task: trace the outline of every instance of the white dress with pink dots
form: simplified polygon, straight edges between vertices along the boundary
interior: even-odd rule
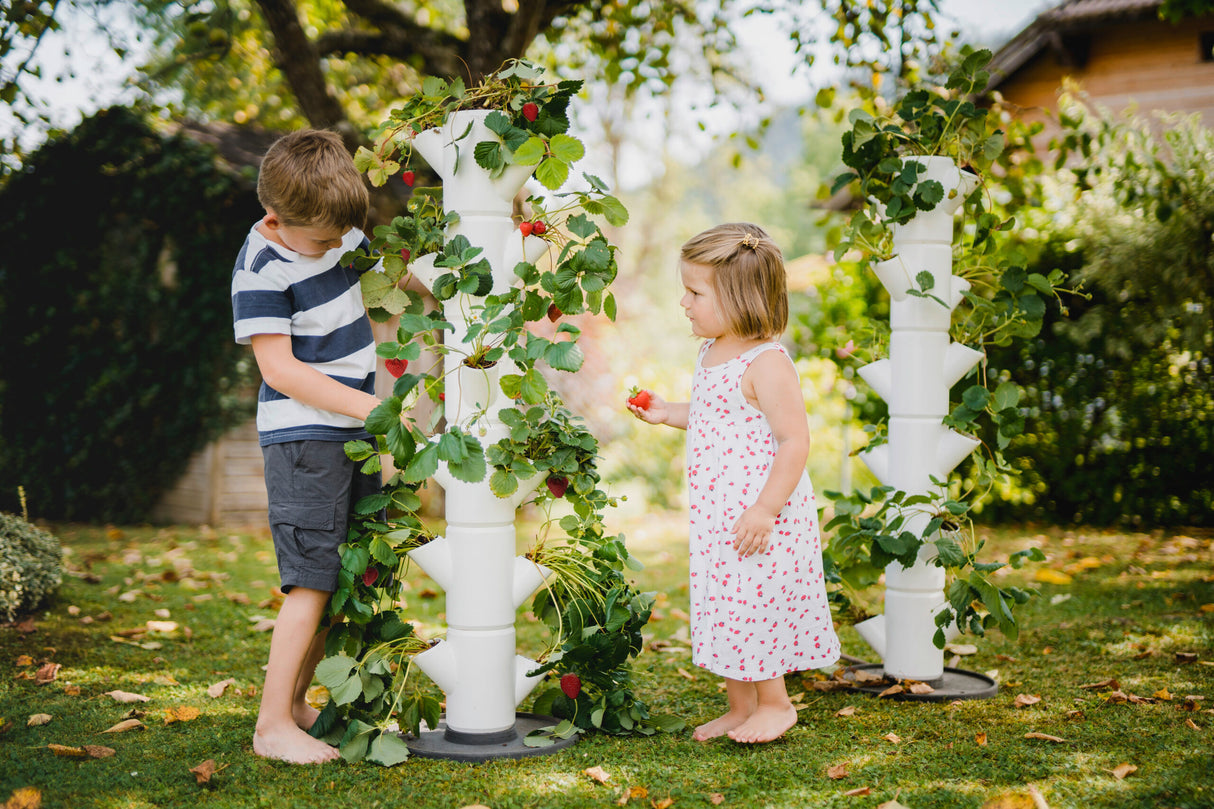
[[[840,646],[832,622],[824,582],[819,531],[813,486],[806,472],[778,516],[767,552],[742,558],[733,547],[734,535],[729,531],[744,510],[755,502],[768,476],[776,447],[767,418],[745,399],[739,382],[758,354],[774,349],[789,357],[779,342],[764,343],[714,367],[702,364],[710,340],[701,349],[694,373],[687,429],[687,459],[690,506],[690,590],[693,663],[720,676],[743,681],[761,681],[832,664],[840,657]]]

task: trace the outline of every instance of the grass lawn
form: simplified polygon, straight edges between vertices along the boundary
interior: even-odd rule
[[[1134,534],[1030,528],[989,530],[989,544],[1002,554],[1036,543],[1049,560],[1011,575],[1037,583],[1041,594],[1023,609],[1018,643],[997,634],[976,642],[978,653],[947,664],[993,676],[1001,686],[995,699],[948,703],[894,702],[856,693],[814,691],[811,674],[788,681],[801,707],[799,724],[777,743],[749,748],[724,739],[697,744],[688,731],[643,739],[590,735],[558,754],[474,764],[414,758],[390,770],[368,763],[297,767],[253,757],[250,745],[278,580],[267,535],[189,529],[57,527],[71,571],[57,597],[26,622],[0,629],[0,805],[38,796],[43,807],[442,807],[610,807],[624,802],[637,807],[976,807],[1214,807],[1214,551],[1210,532]],[[686,643],[686,561],[682,516],[648,515],[625,528],[632,550],[647,567],[636,577],[641,588],[661,592],[646,651],[636,664],[637,692],[654,712],[676,714],[693,726],[724,710],[718,679],[692,666]],[[417,571],[409,580],[406,615],[430,635],[442,628],[443,594]],[[518,623],[521,652],[538,654],[545,634],[524,613]],[[52,745],[109,747],[115,753],[99,758],[58,755]],[[848,654],[871,660],[871,653],[851,628],[840,631]],[[208,759],[219,769],[202,785],[189,770]],[[106,734],[135,710],[143,728]],[[149,701],[121,704],[106,692],[135,692]],[[584,772],[595,766],[610,776],[603,784]],[[218,697],[207,689],[230,680]]]

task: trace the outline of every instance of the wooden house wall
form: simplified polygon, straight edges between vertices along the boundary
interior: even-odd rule
[[[1025,109],[1026,117],[1041,118],[1040,110],[1056,111],[1058,95],[1066,77],[1076,81],[1095,104],[1119,115],[1132,107],[1141,112],[1156,110],[1167,112],[1199,113],[1207,127],[1214,127],[1214,61],[1202,61],[1200,46],[1202,32],[1214,31],[1214,15],[1176,25],[1157,21],[1112,23],[1092,34],[1088,59],[1082,67],[1065,67],[1049,49],[1043,50],[1013,75],[1004,80],[998,88],[1006,100]]]

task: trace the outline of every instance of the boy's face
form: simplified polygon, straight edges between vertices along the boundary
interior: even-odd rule
[[[311,258],[318,258],[330,250],[341,246],[343,237],[348,230],[330,226],[295,226],[283,224],[274,211],[268,211],[262,221],[263,235],[275,242],[300,255]]]

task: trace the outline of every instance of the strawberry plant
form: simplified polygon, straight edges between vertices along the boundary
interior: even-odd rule
[[[979,350],[1035,336],[1040,331],[1048,303],[1061,301],[1065,276],[1060,269],[1046,275],[1026,272],[1027,259],[1020,251],[1008,248],[1004,235],[1016,225],[1013,212],[1002,210],[991,191],[993,166],[1003,174],[1015,173],[1015,157],[1006,151],[1000,110],[978,107],[974,100],[987,86],[990,51],[965,51],[943,86],[923,85],[913,88],[890,107],[873,95],[850,114],[851,129],[842,135],[843,161],[848,169],[836,178],[833,191],[850,187],[863,204],[844,227],[834,252],[837,260],[851,258],[865,265],[894,258],[894,232],[947,200],[943,183],[923,175],[926,165],[915,156],[947,156],[973,180],[972,190],[951,191],[959,213],[954,227],[952,275],[963,280],[960,303],[952,311],[949,330],[950,341]],[[969,380],[943,423],[958,432],[992,434],[993,444],[981,444],[970,457],[967,477],[961,482],[936,481],[931,495],[911,495],[888,486],[874,487],[869,494],[825,492],[834,504],[834,516],[825,529],[834,532],[825,559],[836,603],[846,609],[857,592],[873,584],[888,564],[914,565],[924,545],[932,545],[935,562],[949,573],[948,604],[939,614],[935,644],[944,646],[943,625],[952,624],[979,635],[994,626],[1015,637],[1014,607],[1027,599],[1027,591],[997,587],[988,575],[1008,563],[1014,567],[1040,556],[1029,551],[1014,554],[1006,563],[979,561],[980,546],[972,540],[970,514],[1011,471],[1002,451],[1024,431],[1019,388],[983,362],[967,376]],[[910,266],[905,296],[935,301],[949,310],[948,293],[934,289],[933,274]],[[922,531],[908,530],[906,514],[927,514],[929,518]],[[885,432],[878,427],[866,451],[885,441]],[[855,350],[853,344],[836,359],[845,363]],[[1027,134],[1018,130],[1018,143],[1027,143]]]
[[[616,501],[600,488],[597,441],[549,384],[545,373],[575,372],[581,368],[580,329],[564,316],[587,313],[615,318],[615,300],[609,288],[617,273],[615,252],[596,219],[618,226],[627,222],[627,212],[596,177],[585,175],[584,190],[558,191],[582,148],[567,132],[566,106],[581,83],[544,84],[536,67],[515,61],[474,89],[432,78],[383,124],[373,150],[361,151],[356,161],[376,185],[401,171],[413,157],[411,138],[460,109],[492,109],[485,122],[492,139],[467,146],[458,132],[456,148],[468,150],[485,173],[497,176],[508,164],[534,166],[536,178],[552,192],[526,200],[530,212],[512,238],[529,238],[547,250],[512,267],[512,283],[498,285],[484,248],[449,230],[460,218],[442,208],[439,189],[415,188],[404,216],[375,229],[368,248],[348,254],[347,260],[378,271],[364,273],[363,298],[377,320],[400,317],[395,339],[376,346],[394,378],[391,394],[365,420],[375,442],[350,442],[345,450],[369,475],[382,473],[382,455],[390,456],[395,470],[380,493],[356,504],[357,518],[342,549],[342,570],[329,609],[327,655],[316,674],[332,695],[315,733],[340,746],[343,757],[393,763],[402,755],[390,722],[412,732],[437,725],[439,702],[412,677],[411,656],[428,648],[395,607],[409,552],[434,538],[421,514],[420,488],[442,465],[457,481],[486,482],[491,494],[506,498],[542,479],[530,500],[548,515],[528,557],[556,573],[534,598],[534,611],[552,631],[551,647],[537,660],[538,672],[575,677],[581,685],[572,698],[557,685],[536,697],[536,710],[558,716],[560,736],[590,727],[614,733],[651,733],[674,726],[673,720],[653,717],[632,692],[628,661],[641,651],[640,631],[649,616],[654,596],[634,591],[624,572],[638,567],[619,536],[605,532],[605,513]],[[514,405],[493,413],[505,436],[485,445],[487,404],[440,432],[413,417],[414,407],[423,397],[442,402],[447,388],[446,369],[489,369],[505,361],[502,369],[486,375]],[[444,309],[432,308],[416,290],[422,282]],[[429,367],[421,360],[423,346],[439,359]]]

